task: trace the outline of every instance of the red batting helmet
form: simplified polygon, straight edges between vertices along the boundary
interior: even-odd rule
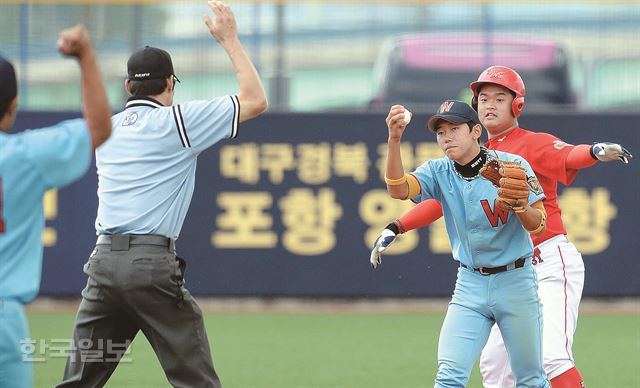
[[[519,74],[511,68],[504,66],[491,66],[482,72],[476,81],[471,83],[470,87],[473,92],[472,106],[477,110],[479,88],[482,84],[489,83],[500,85],[512,91],[515,95],[512,105],[512,112],[516,118],[519,117],[523,110],[525,103],[525,86],[523,81]]]

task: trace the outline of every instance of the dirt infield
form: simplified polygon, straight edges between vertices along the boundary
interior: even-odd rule
[[[289,314],[304,313],[387,314],[402,314],[441,313],[446,310],[448,299],[348,299],[278,298],[213,298],[197,297],[198,302],[204,311],[208,313],[284,313]],[[640,298],[587,298],[582,300],[580,312],[584,314],[623,314],[640,315]],[[27,307],[28,312],[74,312],[77,308],[80,299],[70,298],[54,298],[40,297]]]

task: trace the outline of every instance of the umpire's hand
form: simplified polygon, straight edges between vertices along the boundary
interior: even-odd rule
[[[59,52],[66,56],[76,57],[81,60],[87,52],[88,53],[91,49],[91,42],[89,34],[87,30],[83,25],[80,24],[64,30],[59,33],[59,38],[57,44]]]
[[[237,25],[235,17],[229,6],[220,1],[208,1],[209,6],[215,15],[216,19],[215,24],[209,16],[205,14],[203,18],[206,25],[211,35],[222,45],[231,40],[238,39],[237,32]]]

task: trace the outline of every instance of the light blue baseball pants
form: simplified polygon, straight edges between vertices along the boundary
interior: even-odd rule
[[[511,360],[511,365],[516,381],[516,387],[546,388],[550,387],[543,368],[542,355],[542,311],[537,292],[537,281],[535,272],[529,258],[524,267],[492,275],[483,275],[471,269],[460,267],[454,292],[440,334],[438,350],[438,370],[435,382],[435,388],[466,387],[471,370],[488,338],[492,325],[496,322],[500,328]]]
[[[31,388],[33,384],[33,368],[31,362],[23,360],[23,354],[21,348],[21,340],[28,340],[28,324],[22,303],[11,299],[0,299],[0,388]]]

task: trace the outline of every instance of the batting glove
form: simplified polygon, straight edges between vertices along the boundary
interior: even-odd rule
[[[380,236],[376,240],[373,248],[370,255],[370,262],[374,270],[381,264],[381,256],[382,252],[394,242],[396,238],[397,234],[393,229],[397,230],[397,227],[393,224],[389,224],[382,232]]]
[[[609,142],[600,142],[592,145],[590,150],[593,157],[598,160],[605,162],[610,161],[619,160],[626,164],[632,156],[625,148],[618,144]]]

